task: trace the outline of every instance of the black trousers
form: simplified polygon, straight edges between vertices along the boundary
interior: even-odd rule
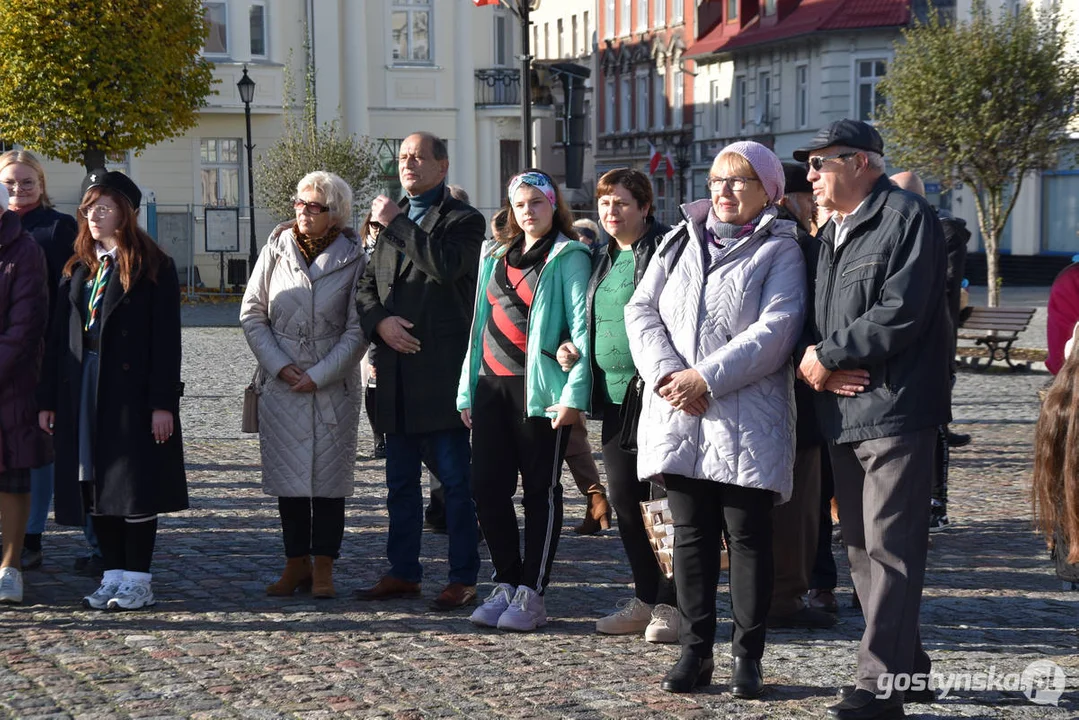
[[[637,456],[619,448],[619,435],[622,423],[619,414],[620,405],[608,404],[603,409],[602,440],[602,452],[606,475],[609,501],[615,510],[620,537],[630,565],[636,597],[644,603],[676,605],[674,583],[665,576],[658,563],[648,539],[639,503],[665,496],[665,490],[651,483],[640,481],[637,474]]]
[[[949,447],[947,441],[947,425],[940,425],[938,429],[938,433],[934,450],[934,471],[931,489],[931,498],[932,504],[946,510],[948,499],[948,477],[950,460]]]
[[[288,558],[304,557],[309,555],[328,556],[335,559],[339,557],[343,537],[345,513],[345,498],[301,497],[279,497],[278,502],[286,554]]]
[[[673,559],[678,604],[682,620],[680,641],[684,652],[702,658],[712,657],[716,626],[716,598],[720,559],[720,542],[724,521],[727,529],[730,560],[730,586],[733,620],[732,657],[762,659],[765,643],[766,623],[773,587],[772,512],[775,494],[766,490],[675,475],[664,475],[675,528],[675,545]]]
[[[494,581],[514,586],[525,585],[542,594],[548,584],[563,521],[563,493],[560,481],[561,469],[569,437],[570,427],[552,429],[549,418],[525,417],[524,378],[480,376],[472,402],[472,484],[478,520],[485,537],[494,567]],[[520,549],[520,535],[513,500],[517,487],[518,472],[521,478],[524,514],[524,553]]]
[[[149,573],[155,545],[158,521],[156,515],[132,517],[91,515],[91,520],[100,547],[104,570],[112,570],[119,569],[134,572]]]
[[[820,516],[816,549],[816,556],[810,578],[810,589],[834,590],[838,582],[838,572],[832,548],[832,534],[833,526],[831,512],[831,500],[834,495],[834,481],[830,455],[826,444],[821,450],[821,471]]]

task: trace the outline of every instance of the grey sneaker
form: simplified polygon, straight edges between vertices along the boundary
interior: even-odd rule
[[[680,627],[680,613],[678,609],[666,604],[657,604],[652,610],[650,622],[645,631],[645,638],[647,642],[665,644],[679,643]]]
[[[505,583],[497,585],[481,606],[474,611],[470,617],[470,621],[475,625],[482,627],[497,627],[499,619],[508,607],[516,591],[514,587]]]
[[[546,625],[547,621],[544,598],[531,588],[524,585],[520,585],[508,607],[499,618],[497,624],[498,629],[525,632],[529,632]]]
[[[87,609],[103,610],[107,608],[108,601],[115,597],[122,583],[123,577],[123,570],[109,570],[105,571],[99,587],[91,594],[83,598],[82,603],[83,607]]]
[[[21,571],[13,567],[5,567],[0,570],[0,603],[15,604],[20,604],[23,600],[23,583]]]
[[[106,609],[110,611],[135,610],[153,606],[155,601],[150,582],[130,579],[125,572],[125,579],[119,586],[115,593],[107,602]]]

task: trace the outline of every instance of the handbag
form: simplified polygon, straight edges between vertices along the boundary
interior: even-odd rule
[[[619,411],[621,422],[621,428],[619,436],[619,448],[627,453],[636,454],[638,449],[637,436],[639,421],[642,407],[644,387],[644,382],[639,374],[634,374],[627,386],[625,395]]]
[[[259,428],[258,410],[259,398],[261,388],[259,384],[260,374],[260,367],[255,370],[250,382],[244,391],[241,427],[241,432],[248,433],[259,433]]]

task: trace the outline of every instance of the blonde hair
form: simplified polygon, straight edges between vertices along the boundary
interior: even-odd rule
[[[53,204],[47,193],[46,180],[43,166],[38,158],[30,152],[23,150],[11,150],[0,154],[0,171],[10,165],[17,163],[27,165],[36,173],[41,190],[40,201],[41,207],[51,208]]]
[[[304,176],[298,183],[296,187],[297,194],[307,190],[312,190],[322,195],[329,210],[333,224],[340,228],[348,227],[351,221],[353,206],[353,193],[348,184],[339,176],[333,173],[325,171],[314,171]]]

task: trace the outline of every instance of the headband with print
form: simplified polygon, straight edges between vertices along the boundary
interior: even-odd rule
[[[535,172],[525,172],[514,177],[509,184],[508,189],[508,196],[512,204],[515,194],[522,184],[526,184],[541,191],[549,201],[553,207],[557,208],[557,198],[555,189],[550,178],[543,173]]]

